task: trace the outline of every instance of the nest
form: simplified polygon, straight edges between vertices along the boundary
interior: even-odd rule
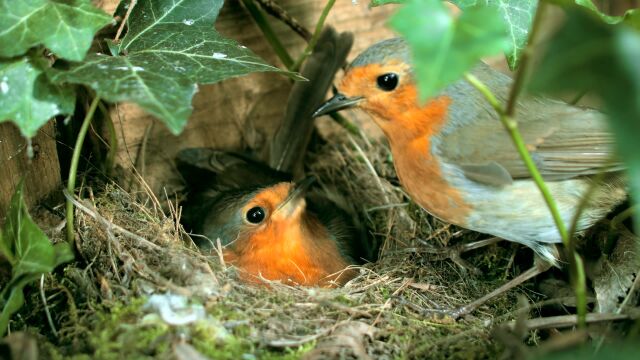
[[[359,275],[342,288],[326,289],[293,287],[273,282],[263,287],[249,286],[238,282],[235,270],[225,264],[221,257],[201,255],[179,224],[179,205],[167,195],[162,201],[148,191],[132,194],[113,184],[103,185],[100,191],[84,188],[82,199],[76,197],[77,245],[82,260],[45,279],[46,307],[39,296],[33,295],[13,327],[32,327],[40,338],[40,349],[51,357],[87,354],[94,358],[185,358],[186,354],[200,354],[211,358],[298,357],[311,358],[493,358],[505,348],[490,335],[496,325],[517,318],[514,291],[493,301],[462,321],[453,321],[445,312],[485,294],[510,277],[517,248],[508,243],[497,245],[471,253],[466,260],[483,270],[481,276],[471,276],[450,260],[434,260],[425,254],[431,247],[478,239],[481,235],[459,229],[436,220],[409,201],[397,183],[387,146],[350,134],[343,130],[333,137],[331,142],[317,147],[309,154],[310,169],[324,185],[336,188],[354,204],[365,220],[373,241],[380,245],[379,261],[359,267]],[[207,317],[187,325],[167,325],[145,306],[150,294],[180,294],[205,309]],[[52,326],[43,321],[45,311],[53,317]],[[61,231],[50,228],[51,237],[61,238]]]

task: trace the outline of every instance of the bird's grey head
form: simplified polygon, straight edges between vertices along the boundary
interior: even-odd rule
[[[350,67],[357,67],[372,64],[385,64],[391,61],[397,61],[409,64],[411,61],[410,50],[405,40],[401,38],[391,38],[379,42],[372,45],[356,57],[351,64]]]

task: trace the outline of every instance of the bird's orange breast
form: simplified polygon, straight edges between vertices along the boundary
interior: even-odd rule
[[[386,71],[378,64],[372,64],[352,69],[341,84],[340,91],[347,96],[364,96],[364,100],[358,106],[369,113],[382,130],[389,141],[397,174],[403,186],[412,199],[432,214],[442,219],[456,224],[463,225],[468,214],[471,210],[471,206],[465,203],[460,192],[449,184],[444,176],[439,160],[432,152],[432,138],[440,132],[448,120],[448,110],[453,101],[447,96],[440,96],[430,100],[424,105],[419,104],[415,82],[408,81],[400,85],[392,92],[385,93],[364,85],[375,83],[375,76]]]
[[[301,224],[288,222],[269,223],[264,230],[250,235],[234,244],[233,248],[227,249],[224,254],[225,260],[239,269],[242,281],[253,283],[264,283],[264,280],[279,281],[289,284],[311,286],[331,286],[335,284],[343,284],[355,275],[354,271],[350,269],[345,270],[349,265],[340,252],[337,245],[329,236],[324,228],[320,226],[305,227]]]

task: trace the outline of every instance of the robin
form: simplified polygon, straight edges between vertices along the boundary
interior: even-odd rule
[[[290,284],[310,286],[325,286],[342,285],[357,274],[350,266],[362,263],[362,258],[367,256],[360,253],[364,245],[358,242],[361,237],[355,224],[346,222],[352,219],[352,215],[333,204],[329,203],[318,190],[309,190],[315,178],[309,177],[296,183],[277,180],[263,176],[260,180],[261,185],[252,185],[218,191],[212,189],[190,195],[189,201],[183,205],[185,226],[194,234],[194,241],[205,252],[215,251],[219,238],[225,262],[240,268],[240,279],[252,283],[260,283],[264,280],[277,280]],[[184,161],[196,152],[201,156],[208,152],[212,158],[230,160],[245,169],[252,169],[254,176],[261,171],[255,171],[257,164],[246,162],[238,155],[207,149],[187,149],[179,155]],[[228,175],[235,170],[231,168],[214,175],[228,181]]]
[[[469,229],[526,245],[549,264],[558,264],[558,254],[554,244],[561,242],[561,237],[539,190],[536,186],[496,113],[475,88],[464,79],[448,86],[437,96],[422,104],[417,99],[417,90],[412,68],[409,47],[403,39],[393,38],[374,44],[359,55],[346,71],[338,92],[314,112],[316,116],[351,107],[363,109],[382,130],[388,140],[399,180],[412,199],[432,215],[445,221]],[[597,187],[578,222],[577,230],[582,233],[627,197],[621,173],[623,166],[614,156],[614,140],[601,113],[540,97],[529,96],[519,100],[515,118],[529,150],[558,205],[563,221],[570,225],[581,200],[594,180],[593,174],[604,172],[603,186]],[[510,77],[480,63],[470,71],[503,102],[507,97],[513,81]],[[532,269],[501,289],[506,290],[546,269]],[[458,310],[456,316],[471,312],[479,303]]]
[[[336,72],[344,63],[352,42],[351,34],[336,34],[330,27],[322,35],[313,53],[306,63],[302,75],[311,81],[294,84],[285,115],[270,147],[266,163],[254,160],[254,156],[229,153],[207,148],[186,149],[180,152],[177,159],[179,169],[189,188],[188,200],[183,204],[183,223],[194,235],[194,241],[205,252],[215,250],[218,239],[222,247],[224,260],[238,268],[243,281],[260,284],[264,280],[277,280],[290,284],[310,286],[327,286],[342,285],[355,276],[356,272],[351,266],[373,258],[366,241],[366,236],[355,211],[335,192],[319,186],[313,187],[314,177],[304,177],[303,159],[313,131],[313,111],[322,102]]]

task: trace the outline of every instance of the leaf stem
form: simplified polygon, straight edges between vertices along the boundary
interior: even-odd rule
[[[96,109],[100,101],[100,97],[95,97],[91,103],[89,108],[86,114],[78,134],[72,156],[68,178],[67,191],[72,194],[75,190],[75,186],[79,161],[82,148],[86,134]],[[67,240],[70,244],[73,244],[74,238],[74,221],[73,202],[67,199],[66,206],[66,218]]]
[[[275,33],[265,16],[252,0],[241,0],[247,10],[250,14],[277,55],[287,69],[291,70],[294,62],[293,60]]]
[[[331,9],[335,3],[335,0],[328,0],[319,18],[314,31],[313,35],[311,39],[308,43],[304,51],[296,61],[291,68],[292,71],[298,71],[301,65],[304,61],[312,52],[323,30],[325,21]]]
[[[571,225],[571,231],[567,232],[565,225],[558,211],[557,206],[553,198],[548,191],[545,184],[535,166],[531,167],[527,163],[527,167],[543,195],[551,212],[561,237],[569,258],[569,263],[570,277],[572,280],[576,297],[578,318],[578,326],[583,329],[586,325],[586,287],[585,272],[582,260],[575,250],[575,239],[573,235],[576,229],[580,214],[587,205],[592,189],[588,190],[578,207]],[[546,0],[542,0],[538,4],[536,12],[525,50],[524,50],[519,68],[517,70],[505,111],[505,115],[510,118],[514,118],[518,98],[522,91],[529,75],[530,67],[530,61],[537,39],[537,35],[540,28],[546,7]],[[521,152],[521,155],[526,164],[525,155]],[[530,158],[527,150],[526,155]]]

